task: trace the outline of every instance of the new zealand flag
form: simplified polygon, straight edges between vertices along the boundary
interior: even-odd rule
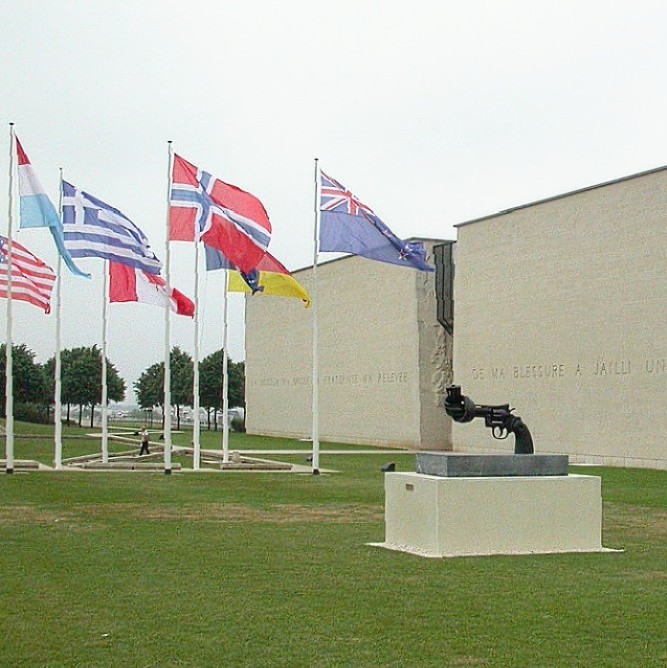
[[[383,223],[371,209],[359,200],[339,182],[321,172],[319,251],[345,252],[375,260],[425,271],[434,271],[432,267],[425,262],[426,251],[420,242],[407,242],[400,239]]]

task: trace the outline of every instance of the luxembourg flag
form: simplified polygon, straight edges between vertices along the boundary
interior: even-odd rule
[[[65,247],[64,243],[62,223],[56,209],[47,195],[19,140],[15,137],[17,150],[20,205],[20,228],[49,227],[58,251],[71,272],[78,276],[90,278],[90,274],[83,272],[75,265],[69,252]]]
[[[109,302],[138,302],[150,304],[164,308],[167,302],[166,282],[161,276],[149,274],[129,266],[115,262],[109,261]],[[171,310],[177,314],[193,317],[195,312],[195,307],[193,302],[177,289],[170,287],[171,297],[169,301]]]

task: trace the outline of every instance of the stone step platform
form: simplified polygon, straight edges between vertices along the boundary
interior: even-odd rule
[[[288,471],[292,469],[292,465],[287,463],[263,461],[249,461],[231,462],[220,462],[220,470],[251,470],[255,471],[259,470],[274,471]]]
[[[14,469],[17,470],[27,470],[25,469],[35,470],[39,469],[40,465],[39,462],[32,460],[14,460]],[[2,459],[0,462],[0,469],[6,469],[6,460]]]
[[[164,462],[158,462],[124,461],[94,462],[88,461],[75,464],[72,468],[82,468],[88,470],[123,470],[164,471]],[[174,471],[178,471],[182,468],[180,463],[172,463],[171,468]]]
[[[163,455],[164,446],[156,444],[151,446],[151,451],[149,455],[142,455],[140,459],[136,449],[109,454],[109,461],[112,461],[133,458],[138,458],[140,461],[145,459]],[[74,465],[87,462],[93,459],[101,457],[101,453],[97,453],[84,455],[63,459],[63,465]]]
[[[210,450],[201,450],[202,463],[217,465],[218,463],[221,470],[250,470],[283,471],[289,471],[293,468],[292,464],[288,463],[264,459],[260,459],[243,456],[237,451],[232,451],[229,455],[230,462],[223,462],[224,454],[222,451]],[[179,453],[193,455],[195,449],[188,447],[179,447]]]

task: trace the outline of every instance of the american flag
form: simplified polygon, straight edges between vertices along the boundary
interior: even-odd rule
[[[12,241],[12,269],[11,276],[12,300],[26,301],[42,309],[48,314],[50,310],[50,300],[52,291],[56,278],[53,270],[19,243]],[[0,297],[7,299],[7,285],[9,272],[8,255],[8,239],[0,235]]]
[[[150,274],[159,274],[162,265],[151,249],[147,238],[140,228],[136,225],[120,211],[63,180],[63,232],[65,246],[73,258],[88,257],[98,257],[123,264]]]
[[[271,224],[267,213],[260,200],[251,194],[216,178],[188,162],[176,154],[174,160],[170,206],[170,240],[201,241],[223,253],[227,259],[241,271],[248,274],[257,266],[266,253],[271,237]]]

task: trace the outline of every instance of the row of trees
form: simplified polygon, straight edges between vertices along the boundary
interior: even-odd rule
[[[35,353],[23,344],[12,346],[14,414],[17,419],[45,422],[53,422],[55,362],[53,357],[44,364],[35,363]],[[82,426],[83,408],[90,408],[90,426],[93,426],[95,408],[101,404],[102,396],[101,350],[95,346],[69,349],[61,351],[61,403],[66,406],[68,423],[71,409],[78,408],[78,425]],[[209,430],[213,422],[217,429],[217,413],[222,408],[223,352],[221,348],[199,362],[200,382],[200,406],[207,411]],[[180,428],[181,413],[183,406],[193,407],[193,384],[194,366],[192,357],[177,347],[171,350],[170,364],[172,403],[176,410],[177,427]],[[134,385],[137,401],[142,409],[163,408],[164,361],[148,367]],[[228,361],[228,389],[230,406],[244,406],[245,388],[244,362],[235,363]],[[109,401],[121,401],[125,399],[126,386],[112,362],[107,359],[107,395]],[[5,417],[6,397],[6,347],[3,343],[0,347],[0,412]]]
[[[222,407],[223,373],[223,350],[219,349],[199,362],[199,388],[200,406],[207,411],[207,427],[211,430],[212,423],[217,430],[217,413]],[[194,364],[191,356],[175,346],[170,353],[171,401],[176,411],[177,428],[180,428],[182,407],[190,407],[194,406],[193,391]],[[163,408],[164,362],[158,362],[147,368],[133,386],[140,407],[147,410],[156,407]],[[228,362],[228,388],[229,406],[245,406],[245,375],[244,362]]]
[[[35,363],[35,353],[22,344],[12,347],[13,395],[15,406],[15,417],[32,421],[53,422],[52,410],[54,403],[55,381],[55,359],[51,358],[44,364]],[[93,426],[94,410],[102,402],[102,359],[101,350],[96,346],[75,348],[61,351],[61,400],[67,409],[67,418],[69,423],[71,408],[78,407],[78,423],[81,427],[84,407],[90,407],[91,427]],[[126,386],[112,362],[107,359],[107,393],[109,401],[122,401],[125,397]],[[0,396],[2,414],[5,418],[6,396],[6,344],[1,344],[0,349]]]

